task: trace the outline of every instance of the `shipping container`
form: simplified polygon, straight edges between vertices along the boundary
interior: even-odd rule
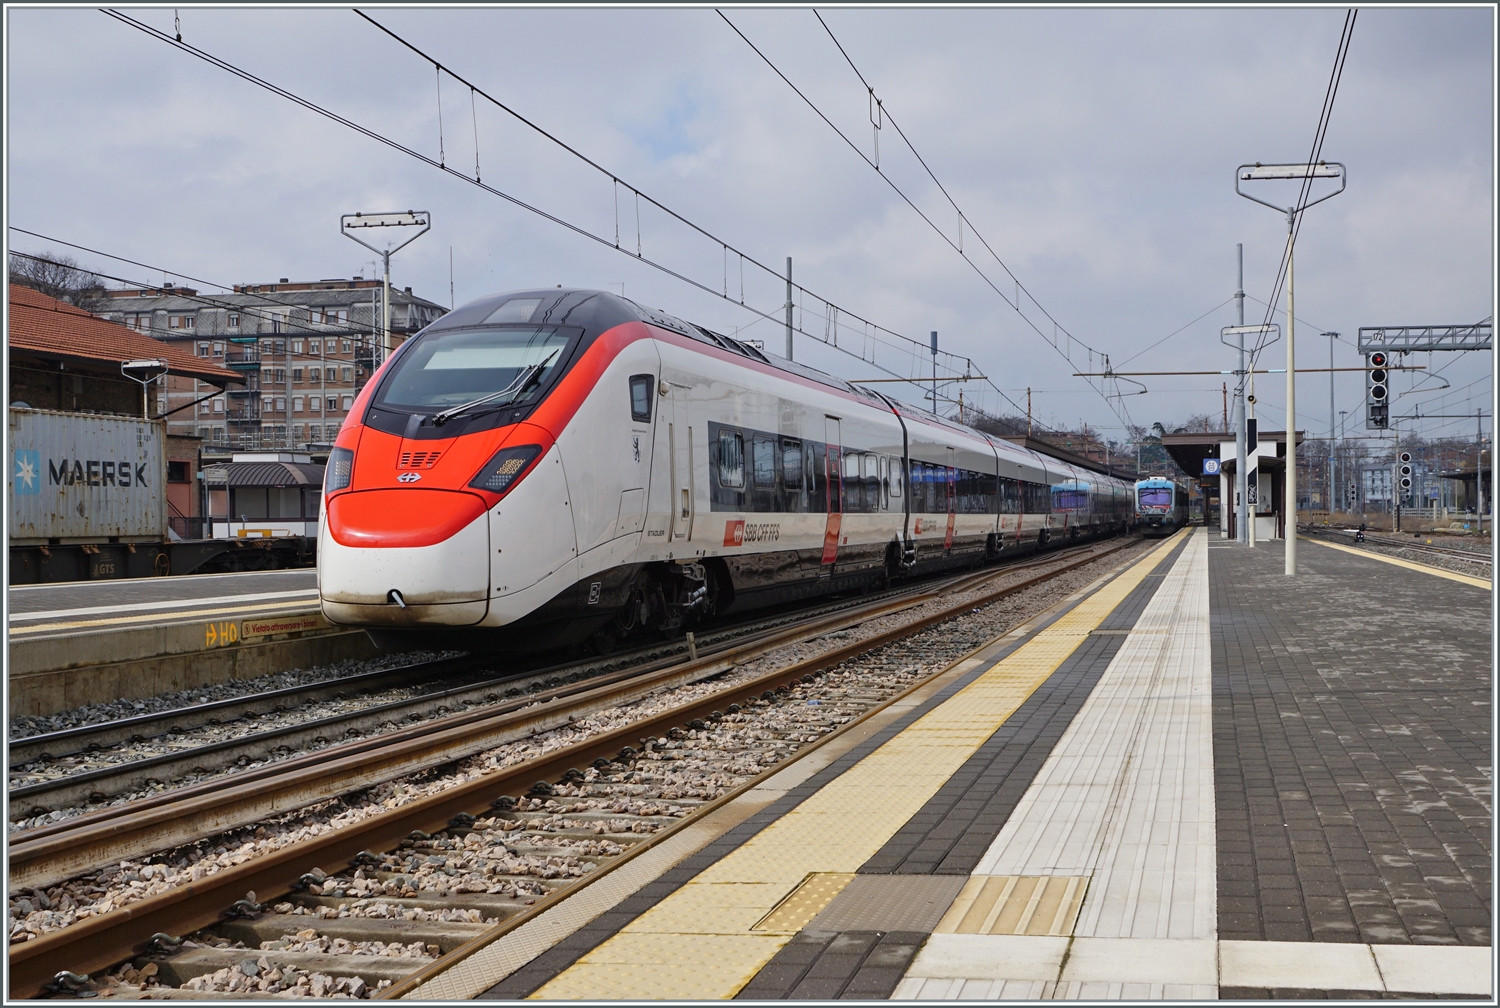
[[[8,414],[11,456],[9,541],[12,546],[80,543],[125,543],[162,542],[166,527],[165,422],[137,418],[61,412],[11,407]]]

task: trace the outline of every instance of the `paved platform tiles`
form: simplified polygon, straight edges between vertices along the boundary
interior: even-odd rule
[[[1219,933],[1225,939],[1490,946],[1492,940],[1491,891],[1490,593],[1476,586],[1314,544],[1300,548],[1298,577],[1282,577],[1282,551],[1272,548],[1215,547],[1208,552],[1214,624],[1214,758],[1219,821]]]
[[[11,587],[7,595],[10,634],[28,639],[214,619],[230,619],[252,614],[318,611],[316,570],[293,570],[67,583]]]
[[[617,872],[497,941],[409,995],[418,998],[1173,999],[1303,997],[1469,997],[1489,992],[1487,707],[1488,593],[1475,587],[1311,546],[1302,552],[1306,580],[1283,581],[1279,544],[1244,550],[1197,530],[1179,535],[1121,574],[972,656],[935,683],[760,785]],[[1408,593],[1402,613],[1418,612],[1419,597],[1449,614],[1439,655],[1413,639],[1428,677],[1381,656],[1390,645],[1324,611],[1354,581],[1353,606]],[[1355,928],[1324,928],[1334,887]],[[1410,840],[1423,862],[1418,885],[1395,848]],[[1344,844],[1346,819],[1371,833],[1363,848]],[[1453,846],[1440,864],[1418,825]],[[1312,851],[1314,832],[1331,854]]]

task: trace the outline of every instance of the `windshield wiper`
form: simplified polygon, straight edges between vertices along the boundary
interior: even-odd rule
[[[448,420],[472,408],[501,398],[508,395],[512,397],[510,401],[520,397],[534,384],[541,374],[557,355],[557,350],[546,359],[525,369],[510,386],[502,390],[435,414],[432,418],[433,425],[437,427],[444,426]]]

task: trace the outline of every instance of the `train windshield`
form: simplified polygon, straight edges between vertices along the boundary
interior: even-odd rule
[[[531,396],[564,361],[571,333],[556,327],[506,326],[427,333],[394,363],[391,375],[382,383],[374,406],[423,413],[449,409],[508,389],[526,370],[536,365],[545,365],[541,373],[530,376],[520,397]],[[495,405],[506,405],[513,397],[495,400]]]
[[[1152,507],[1171,508],[1174,504],[1172,488],[1166,487],[1152,488],[1151,487],[1138,489],[1139,507]]]

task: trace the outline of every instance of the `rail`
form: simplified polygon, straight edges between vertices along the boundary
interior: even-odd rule
[[[971,592],[1016,571],[1013,565],[958,577],[915,598],[884,603],[866,611],[823,618],[708,657],[610,683],[591,683],[579,692],[538,693],[518,710],[514,705],[471,711],[290,760],[252,781],[238,774],[228,781],[90,815],[60,829],[11,837],[11,886],[21,879],[67,878],[122,857],[125,850],[159,849],[317,801],[316,795],[340,794],[490,747],[495,739],[517,738],[567,724],[573,716],[626,702],[662,688],[710,678],[780,648],[876,618],[960,592]],[[579,740],[339,829],[294,843],[246,863],[10,948],[10,996],[35,996],[62,970],[88,974],[145,951],[153,934],[182,935],[213,924],[248,890],[263,902],[286,893],[311,869],[340,871],[363,851],[392,849],[415,830],[440,831],[458,817],[487,811],[491,799],[539,781],[553,781],[597,759],[613,759],[639,740],[700,719],[718,719],[731,704],[745,704],[860,655],[1136,544],[1135,537],[1060,565],[1058,554],[1037,562],[1053,567],[1032,577],[947,604],[872,637],[839,646],[638,721]]]

